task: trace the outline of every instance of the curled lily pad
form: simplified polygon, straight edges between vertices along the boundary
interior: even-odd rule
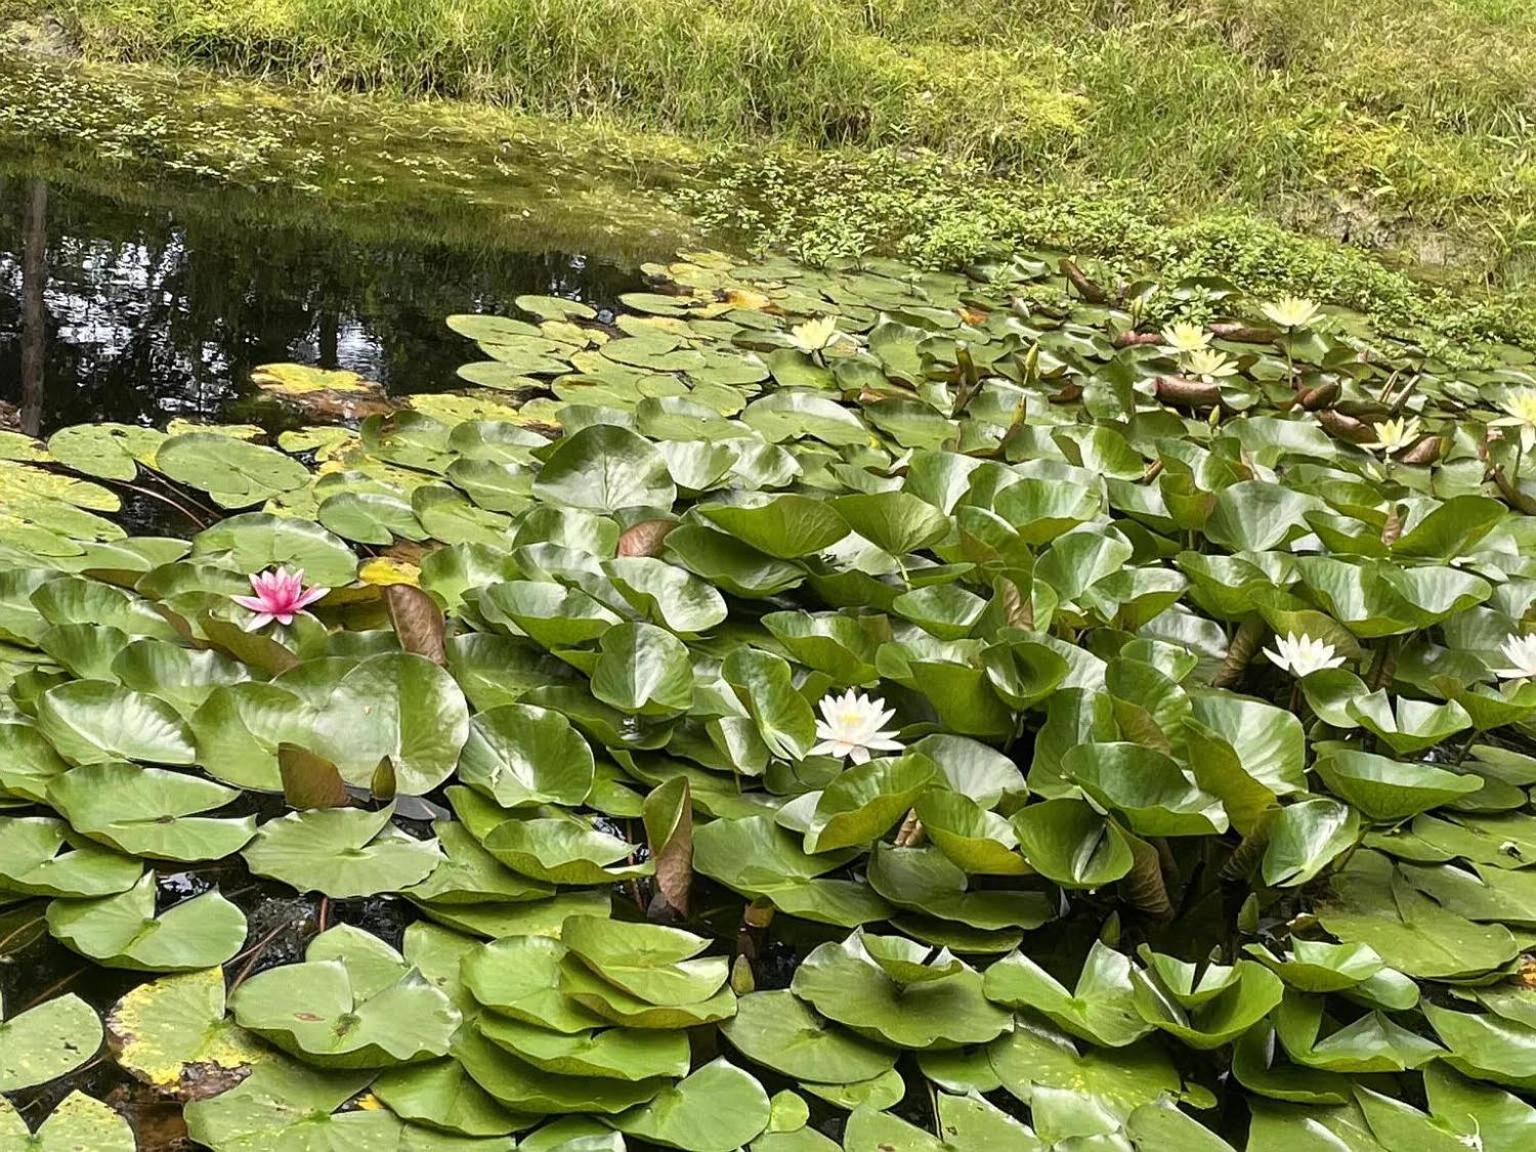
[[[246,919],[239,909],[216,891],[203,893],[156,914],[155,877],[149,873],[125,893],[86,900],[54,899],[47,908],[49,931],[65,945],[107,967],[166,972],[190,971],[220,965],[236,954],[246,937]]]
[[[1016,951],[988,968],[984,977],[984,991],[988,998],[1007,1007],[1035,1009],[1066,1031],[1100,1045],[1118,1047],[1128,1045],[1150,1032],[1153,1026],[1137,1011],[1129,959],[1095,940],[1073,990],[1069,991],[1024,954]]]
[[[1196,1049],[1216,1048],[1233,1041],[1264,1017],[1280,1002],[1284,989],[1281,980],[1266,968],[1252,961],[1239,961],[1232,969],[1234,979],[1216,995],[1191,1008],[1180,1004],[1178,994],[1154,975],[1138,972],[1132,974],[1134,1004],[1144,1019]]]
[[[659,925],[629,923],[599,917],[571,917],[562,928],[561,939],[568,952],[609,983],[639,999],[657,1005],[694,1002],[707,999],[720,991],[728,975],[728,963],[724,957],[698,957],[710,941],[683,930]]]
[[[1029,805],[1013,815],[1012,821],[1024,858],[1036,871],[1066,888],[1097,888],[1125,876],[1132,867],[1131,849],[1124,833],[1115,823],[1100,816],[1085,802],[1062,798]]]
[[[713,994],[698,1000],[658,1004],[636,997],[599,977],[586,965],[568,955],[560,964],[560,990],[586,1009],[615,1024],[633,1028],[675,1029],[716,1022],[730,1017],[736,1011],[736,997],[728,985]]]
[[[911,983],[897,982],[866,947],[861,931],[840,942],[818,945],[796,971],[792,984],[794,993],[811,1004],[820,1013],[862,1035],[904,1048],[950,1048],[992,1040],[1012,1028],[1011,1016],[984,998],[981,975],[961,962],[943,959],[942,966],[949,969],[942,977]]]
[[[592,1113],[613,1114],[653,1098],[667,1083],[662,1079],[632,1081],[609,1078],[565,1076],[545,1071],[518,1058],[482,1035],[479,1021],[454,1040],[454,1055],[479,1086],[509,1110],[538,1114]]]
[[[1331,791],[1349,802],[1371,819],[1382,821],[1401,820],[1476,792],[1483,787],[1483,778],[1470,774],[1462,774],[1424,764],[1406,763],[1354,750],[1337,750],[1320,757],[1314,767]]]
[[[374,813],[350,808],[330,808],[293,812],[263,825],[243,854],[252,873],[280,880],[302,891],[318,891],[336,899],[403,890],[426,879],[443,858],[436,841],[414,839],[392,826],[393,805]]]
[[[486,1015],[476,1022],[480,1035],[542,1071],[563,1075],[634,1081],[686,1075],[689,1067],[689,1049],[685,1033],[656,1030],[613,1028],[575,1034],[555,1032],[527,1023]]]

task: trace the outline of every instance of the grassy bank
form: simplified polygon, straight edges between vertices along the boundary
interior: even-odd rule
[[[1536,117],[1536,6],[1528,0],[1362,0],[1348,5],[1302,0],[956,0],[940,5],[907,0],[172,0],[0,0],[0,10],[56,10],[94,56],[190,62],[329,85],[468,99],[561,116],[598,117],[720,141],[773,139],[814,146],[921,147],[1026,176],[1124,182],[1189,210],[1238,205],[1294,226],[1511,287],[1523,286],[1536,236],[1536,169],[1528,163]]]

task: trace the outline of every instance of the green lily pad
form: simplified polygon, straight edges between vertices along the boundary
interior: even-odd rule
[[[1333,896],[1317,910],[1320,924],[1343,943],[1362,943],[1371,947],[1389,966],[1412,977],[1444,979],[1475,975],[1489,971],[1512,959],[1519,949],[1514,937],[1500,925],[1478,925],[1425,897],[1397,872],[1390,860],[1376,852],[1357,852],[1347,868],[1333,879]]]
[[[943,976],[914,983],[898,983],[870,952],[860,931],[840,942],[818,945],[795,972],[792,984],[794,993],[812,1005],[818,1012],[864,1036],[901,1048],[949,1048],[990,1041],[1012,1028],[1011,1016],[984,998],[981,974],[957,961]],[[951,966],[942,952],[929,965]]]
[[[846,928],[885,919],[890,913],[890,905],[862,884],[823,877],[842,862],[834,855],[813,856],[805,852],[796,836],[777,826],[770,817],[758,816],[739,819],[718,819],[694,830],[694,866],[697,871],[752,899],[766,899],[789,915]]]
[[[1016,951],[986,969],[983,990],[990,1000],[1011,1008],[1032,1008],[1066,1031],[1102,1046],[1121,1047],[1135,1042],[1153,1029],[1137,1010],[1130,962],[1125,956],[1095,940],[1073,991],[1069,991],[1024,954]]]
[[[73,993],[67,993],[0,1020],[0,1091],[10,1092],[46,1083],[71,1072],[91,1059],[100,1047],[103,1037],[101,1021],[91,1007]]]
[[[280,494],[303,487],[310,479],[308,471],[303,465],[278,451],[245,441],[208,433],[192,432],[166,439],[156,450],[155,467],[169,477],[207,494],[223,508],[241,508],[260,503]]]
[[[567,951],[559,941],[543,936],[515,936],[496,940],[468,954],[461,965],[465,987],[478,1003],[507,1017],[559,1033],[579,1033],[602,1026],[607,1019],[582,1007],[558,989],[560,965]]]
[[[570,818],[514,818],[496,825],[483,840],[485,848],[500,861],[520,874],[548,883],[561,884],[607,884],[619,880],[650,874],[655,866],[650,862],[638,865],[616,866],[633,855],[636,846]]]
[[[426,657],[397,651],[374,656],[359,663],[341,678],[317,714],[313,729],[314,750],[332,760],[352,783],[367,784],[382,759],[389,758],[400,794],[421,795],[442,783],[452,772],[469,734],[469,712],[464,696],[451,675]]]
[[[459,780],[486,793],[504,807],[515,808],[521,805],[550,804],[578,806],[586,800],[594,781],[594,760],[588,744],[561,713],[515,703],[479,713],[472,718],[469,735],[458,764]]]
[[[242,849],[255,832],[255,817],[222,817],[198,815],[230,803],[238,794],[236,790],[193,776],[163,769],[141,768],[125,763],[96,763],[84,765],[52,779],[48,788],[48,800],[77,832],[129,855],[186,862],[220,859]]]
[[[239,1025],[314,1066],[329,1069],[381,1068],[444,1057],[463,1018],[444,993],[389,948],[355,929],[334,929],[312,940],[303,962],[271,968],[248,979],[232,996],[231,1007]]]
[[[56,899],[48,905],[47,920],[51,934],[71,949],[107,967],[164,972],[190,971],[219,965],[233,957],[246,939],[246,919],[239,909],[216,891],[205,892],[156,914],[155,877],[149,873],[124,893],[85,900]]]
[[[29,1133],[25,1121],[9,1101],[0,1100],[0,1149],[13,1152],[35,1149],[39,1152],[72,1152],[76,1149],[88,1149],[92,1152],[135,1152],[136,1144],[133,1131],[126,1120],[110,1106],[78,1091],[74,1091],[59,1102],[34,1133]]]
[[[488,1014],[476,1022],[481,1036],[542,1071],[566,1076],[633,1081],[686,1075],[689,1067],[689,1048],[685,1033],[656,1030],[609,1028],[596,1032],[562,1033]]]
[[[482,1035],[479,1021],[454,1040],[454,1055],[479,1086],[509,1110],[538,1114],[594,1113],[611,1115],[653,1098],[667,1081],[658,1079],[635,1081],[607,1078],[565,1076],[544,1071],[520,1059]]]
[[[42,695],[37,712],[38,727],[65,759],[81,765],[123,760],[186,765],[194,762],[196,751],[189,731],[174,707],[156,697],[99,680],[81,680],[59,685]]]
[[[531,1118],[507,1110],[475,1083],[457,1060],[447,1059],[386,1069],[370,1086],[370,1091],[401,1119],[463,1137],[486,1137],[505,1136],[531,1123]],[[460,1146],[449,1142],[448,1148]]]
[[[738,999],[736,1015],[720,1024],[720,1029],[731,1045],[749,1059],[795,1080],[829,1084],[870,1080],[893,1067],[897,1053],[829,1023],[789,990],[755,992]]]
[[[767,1128],[770,1112],[769,1096],[757,1079],[719,1057],[646,1103],[613,1117],[613,1127],[630,1136],[688,1152],[731,1152],[750,1142]]]
[[[533,490],[535,496],[559,505],[608,513],[630,507],[670,507],[676,499],[676,490],[663,459],[650,442],[629,429],[603,424],[585,428],[561,440],[536,477]]]
[[[1484,784],[1482,778],[1471,774],[1461,774],[1423,764],[1406,763],[1353,750],[1336,750],[1320,757],[1314,767],[1331,791],[1347,801],[1371,819],[1381,821],[1398,821],[1426,810],[1446,804],[1480,790]]]
[[[663,1005],[698,1002],[714,996],[722,988],[730,971],[725,957],[697,957],[710,942],[684,930],[657,925],[631,923],[596,917],[572,917],[565,923],[560,938],[570,954],[581,960],[590,970],[625,993],[650,1004]]]
[[[392,826],[393,804],[375,813],[351,808],[316,809],[292,812],[262,825],[242,855],[253,874],[280,880],[301,891],[318,891],[331,898],[349,898],[403,890],[424,881],[444,859],[435,840],[416,840]]]
[[[72,840],[69,827],[61,821],[44,817],[16,818],[0,817],[0,891],[39,896],[85,898],[105,896],[129,890],[139,878],[143,868],[139,861],[82,839]]]

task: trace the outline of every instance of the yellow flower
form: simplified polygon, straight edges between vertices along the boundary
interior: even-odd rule
[[[835,316],[824,316],[803,323],[792,328],[790,332],[790,340],[795,347],[809,355],[828,349],[842,337],[842,333],[837,329]]]
[[[1183,354],[1208,348],[1212,337],[1198,325],[1180,322],[1164,327],[1160,334],[1164,344]]]
[[[1192,351],[1186,356],[1186,365],[1189,373],[1207,382],[1214,382],[1237,374],[1238,366],[1236,361],[1219,350],[1205,348]]]
[[[1297,297],[1284,297],[1280,301],[1262,304],[1263,314],[1276,326],[1289,330],[1301,329],[1309,326],[1320,314],[1319,306],[1311,300]]]
[[[1393,454],[1411,445],[1420,434],[1420,420],[1416,417],[1405,419],[1388,419],[1375,426],[1376,440],[1362,446],[1370,449],[1382,451],[1389,455]]]

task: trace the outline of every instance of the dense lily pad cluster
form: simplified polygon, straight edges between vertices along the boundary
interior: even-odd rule
[[[107,1014],[113,1061],[183,1109],[189,1138],[213,1151],[674,1148],[689,1152],[1087,1148],[1517,1152],[1536,1128],[1536,983],[1524,953],[1536,942],[1533,642],[1536,378],[1518,349],[1484,370],[1456,370],[1308,301],[1251,302],[1220,282],[1178,286],[1208,323],[1142,330],[1139,285],[1100,286],[1074,265],[1030,259],[945,275],[885,263],[820,271],[699,255],[664,268],[613,317],[566,299],[523,298],[525,318],[460,315],[449,322],[488,355],[461,371],[481,392],[393,401],[352,376],[277,365],[257,374],[264,392],[360,423],[293,430],[82,427],[0,441],[0,796],[0,894],[39,913],[55,940],[98,966],[150,974]],[[73,1072],[103,1044],[98,1012],[66,992],[0,1018],[0,1091],[23,1090]],[[269,964],[229,876],[319,910],[303,952]],[[45,1146],[133,1149],[130,1126],[107,1105],[76,1092],[43,1121]],[[187,537],[128,535],[112,517],[125,490],[200,523]],[[405,908],[403,936],[362,928],[364,901]],[[25,1122],[0,1109],[0,1147],[25,1145]],[[215,864],[224,890],[173,884]]]

